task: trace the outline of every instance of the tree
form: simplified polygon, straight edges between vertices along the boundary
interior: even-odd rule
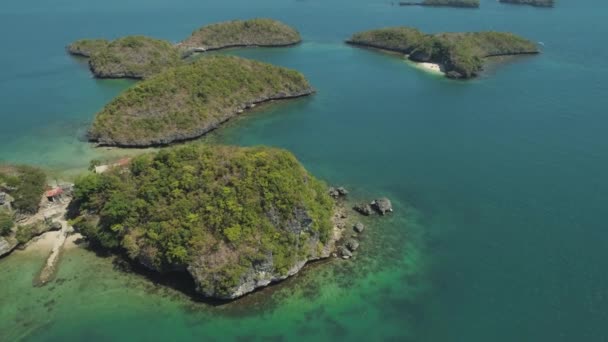
[[[13,219],[12,215],[4,211],[0,211],[0,236],[6,236],[10,234],[14,225]]]

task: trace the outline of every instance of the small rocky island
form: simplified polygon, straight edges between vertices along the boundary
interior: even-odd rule
[[[554,7],[555,1],[553,0],[500,0],[501,3],[513,4],[528,5],[534,6],[537,7]]]
[[[96,78],[121,78],[144,79],[158,73],[167,68],[178,65],[182,60],[178,49],[168,42],[144,36],[128,36],[109,42],[102,39],[80,40],[69,45],[67,49],[71,54],[89,58],[89,67]]]
[[[259,103],[274,100],[294,98],[312,94],[314,90],[303,75],[296,71],[242,58],[226,56],[210,56],[201,58],[191,63],[169,69],[128,89],[104,107],[96,116],[89,133],[90,140],[101,145],[129,147],[142,147],[163,145],[199,137],[216,128],[226,121]]]
[[[467,79],[475,77],[483,70],[485,59],[491,57],[537,54],[540,52],[536,44],[526,39],[510,33],[494,32],[447,33],[431,34],[425,34],[415,28],[405,27],[394,27],[361,32],[355,34],[346,42],[352,45],[373,48],[405,54],[411,60],[415,62],[432,63],[438,64],[447,77],[458,79]]]
[[[418,6],[441,7],[447,7],[470,8],[479,8],[480,4],[479,0],[424,0],[422,1],[405,1],[399,2],[399,6]]]
[[[101,174],[90,174],[76,181],[74,192],[74,227],[94,244],[102,248],[121,252],[131,260],[159,273],[186,272],[192,276],[198,293],[206,297],[232,299],[242,296],[258,288],[294,275],[309,261],[329,257],[335,249],[335,242],[339,237],[339,230],[333,221],[337,203],[328,194],[326,185],[309,174],[290,152],[278,149],[263,147],[248,148],[201,145],[179,147],[137,157],[124,167],[114,168]]]
[[[294,45],[301,42],[301,37],[297,30],[277,20],[262,18],[247,20],[237,20],[213,24],[203,27],[193,32],[190,37],[178,44],[179,48],[188,52],[202,52],[237,47],[280,47]]]

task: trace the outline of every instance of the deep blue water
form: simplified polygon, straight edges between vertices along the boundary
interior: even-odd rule
[[[239,327],[250,336],[270,336],[275,328],[284,339],[383,339],[431,341],[608,341],[608,232],[604,218],[608,179],[608,117],[608,45],[604,43],[608,28],[608,3],[597,1],[580,2],[560,1],[555,9],[509,6],[485,0],[479,10],[392,7],[388,1],[357,0],[345,1],[192,1],[72,1],[10,0],[0,5],[0,39],[6,47],[0,58],[0,161],[33,163],[59,170],[85,167],[91,157],[101,153],[80,140],[95,112],[131,82],[93,80],[83,62],[65,55],[64,46],[78,38],[145,34],[178,42],[200,25],[223,20],[264,16],[282,20],[300,29],[305,42],[296,48],[235,50],[230,53],[299,69],[319,91],[314,97],[270,107],[243,119],[218,132],[218,141],[243,145],[267,144],[291,149],[310,171],[329,182],[347,185],[357,195],[388,194],[403,210],[379,226],[371,237],[362,272],[354,272],[353,287],[336,286],[335,279],[320,278],[320,285],[342,290],[319,290],[318,297],[284,299],[262,313],[244,306],[242,316],[227,318],[216,312],[203,319],[209,324],[203,328],[181,323],[200,315],[170,307],[171,313],[149,311],[157,300],[153,294],[139,298],[133,306],[108,305],[99,313],[76,301],[68,302],[73,318],[53,317],[51,326],[25,335],[34,340],[75,339],[103,324],[104,330],[98,338],[162,338],[168,328],[181,340],[213,336],[236,337],[227,326]],[[544,44],[542,55],[509,62],[469,82],[450,81],[415,69],[397,57],[346,46],[341,42],[355,31],[393,25],[413,25],[425,31],[501,30],[514,32]],[[282,331],[278,326],[301,327],[300,315],[323,309],[308,335]],[[423,275],[409,278],[409,260],[425,264]],[[410,209],[419,213],[416,228],[408,226]],[[0,319],[10,323],[14,311],[0,309]],[[410,288],[423,277],[426,288],[419,293]],[[20,298],[10,296],[14,308],[25,306]],[[420,250],[423,256],[412,258],[410,248]],[[416,246],[406,243],[411,236]],[[109,317],[120,317],[120,324]]]

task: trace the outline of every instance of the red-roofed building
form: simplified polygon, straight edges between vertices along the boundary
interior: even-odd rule
[[[45,192],[45,198],[46,196],[48,200],[52,202],[59,198],[64,192],[64,191],[62,188],[56,187]]]

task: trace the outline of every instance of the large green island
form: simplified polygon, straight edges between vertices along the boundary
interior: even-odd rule
[[[74,192],[74,227],[94,244],[105,249],[113,250],[151,270],[162,273],[187,272],[192,276],[197,292],[203,296],[224,299],[234,299],[261,287],[295,274],[310,260],[329,257],[339,236],[339,230],[333,228],[334,202],[328,195],[326,185],[312,177],[288,151],[265,147],[245,148],[197,144],[162,150],[155,154],[145,154],[136,158],[127,166],[115,168],[101,174],[89,174],[76,181]]]
[[[403,1],[399,2],[399,6],[417,6],[440,7],[447,7],[470,8],[477,8],[481,6],[479,0],[423,0],[421,1]]]
[[[514,4],[529,5],[537,7],[553,7],[555,2],[554,0],[500,0],[501,3]]]
[[[90,140],[105,145],[128,147],[141,147],[163,145],[199,137],[216,128],[226,121],[259,103],[275,100],[300,97],[312,94],[314,90],[302,74],[296,71],[263,63],[236,57],[222,56],[201,57],[194,62],[169,69],[128,89],[104,107],[96,116],[89,133]]]
[[[476,77],[483,68],[485,59],[489,57],[536,54],[540,52],[536,44],[526,39],[510,33],[492,32],[450,33],[425,34],[415,28],[405,27],[393,27],[361,32],[355,34],[346,42],[352,45],[373,48],[406,54],[410,60],[417,62],[437,63],[448,78],[466,79]]]
[[[188,52],[202,52],[237,47],[278,47],[294,45],[301,42],[301,37],[297,30],[279,21],[265,18],[247,20],[237,20],[213,24],[205,26],[193,32],[192,35],[177,45]]]

